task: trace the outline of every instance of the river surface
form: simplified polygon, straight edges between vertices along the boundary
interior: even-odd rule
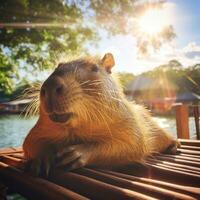
[[[22,145],[22,143],[25,137],[29,131],[37,121],[37,117],[25,118],[23,116],[17,115],[0,115],[0,148],[12,146],[12,147],[16,147]],[[171,133],[176,137],[176,122],[174,118],[158,117],[154,117],[158,124],[165,129]],[[190,118],[190,134],[193,138],[195,131],[194,118]]]

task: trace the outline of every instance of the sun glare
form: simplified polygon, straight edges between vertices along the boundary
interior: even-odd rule
[[[139,27],[141,31],[142,32],[152,36],[154,36],[158,34],[168,25],[169,25],[169,21],[168,17],[165,12],[162,11],[164,10],[153,9],[149,9],[151,10],[147,10],[139,19]]]

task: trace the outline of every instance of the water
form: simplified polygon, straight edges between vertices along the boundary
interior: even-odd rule
[[[159,125],[161,127],[170,133],[175,137],[177,138],[176,121],[177,120],[173,117],[153,117],[154,119]],[[189,126],[190,138],[192,139],[196,139],[196,133],[195,126],[195,122],[193,117],[190,117],[189,120]]]
[[[0,115],[0,148],[7,147],[14,147],[21,146],[25,137],[29,131],[37,121],[37,117],[31,117],[27,119],[26,120],[23,116],[17,115]],[[9,200],[26,200],[25,198],[18,194],[11,194],[13,195],[8,195],[7,198]]]
[[[16,147],[22,145],[23,141],[25,137],[29,131],[37,121],[37,117],[33,117],[26,119],[22,116],[16,115],[0,115],[0,148],[7,147],[11,147],[9,146]],[[174,118],[156,117],[154,117],[158,124],[176,137],[177,136],[176,131],[176,122]],[[192,138],[194,137],[195,129],[194,119],[190,118],[189,122],[190,128],[190,133]]]
[[[16,147],[22,145],[22,143],[25,137],[29,131],[33,126],[35,123],[37,119],[37,117],[33,117],[26,119],[22,116],[18,115],[0,115],[0,148],[5,147],[11,147],[9,146]]]

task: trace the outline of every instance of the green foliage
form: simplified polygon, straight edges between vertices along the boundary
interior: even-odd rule
[[[120,72],[118,73],[117,73],[119,80],[119,81],[123,88],[125,88],[125,87],[129,82],[133,81],[135,76],[133,75],[135,74],[124,72]]]
[[[25,72],[33,73],[39,70],[54,67],[60,54],[67,55],[80,52],[83,48],[83,44],[87,41],[95,38],[95,31],[91,30],[91,28],[84,26],[81,9],[69,2],[64,3],[61,1],[54,0],[50,1],[44,0],[20,0],[16,1],[8,0],[6,1],[2,1],[0,5],[0,21],[8,24],[7,26],[0,29],[0,42],[1,46],[0,51],[0,82],[1,90],[6,94],[10,93],[14,90],[13,83],[13,75],[15,74],[15,70],[20,70],[21,67]],[[42,23],[43,27],[39,27],[29,26],[32,24],[39,25]]]
[[[161,78],[165,78],[167,79],[177,87],[177,93],[181,93],[183,92],[190,91],[196,93],[200,95],[200,64],[196,64],[196,65],[185,68],[182,65],[179,61],[175,60],[172,60],[167,63],[167,64],[159,66],[150,71],[143,73],[143,75],[150,77],[154,79]]]
[[[13,59],[17,61],[22,58],[27,63],[40,68],[47,68],[54,64],[57,56],[61,52],[65,54],[80,51],[83,43],[87,40],[94,37],[93,31],[88,27],[85,27],[82,22],[82,14],[80,8],[79,8],[72,4],[65,4],[61,1],[54,0],[50,1],[44,0],[20,0],[16,1],[8,0],[0,4],[0,21],[5,23],[9,22],[11,26],[1,29],[0,34],[0,43],[5,47],[9,48],[12,55]],[[40,27],[35,27],[37,24],[44,25]],[[18,29],[16,24],[20,25]],[[29,24],[33,24],[33,26],[29,26]]]
[[[63,0],[7,0],[0,3],[0,22],[4,24],[0,28],[0,42],[1,46],[0,50],[1,60],[0,58],[1,75],[0,79],[1,89],[5,93],[9,93],[14,89],[13,84],[13,76],[17,77],[17,72],[23,69],[26,72],[35,74],[34,73],[42,69],[47,69],[54,66],[61,54],[64,56],[74,54],[86,53],[84,46],[87,42],[95,42],[99,38],[98,31],[101,29],[107,30],[110,35],[121,33],[125,34],[128,33],[138,37],[133,31],[136,30],[131,22],[144,11],[145,6],[147,7],[146,3],[141,4],[139,0],[122,0],[118,1],[112,0],[107,1],[91,0],[81,1]],[[173,30],[169,29],[167,34],[159,36],[166,41],[171,38]],[[160,0],[153,3],[148,2],[148,6],[162,6],[163,2],[164,1]],[[2,68],[6,67],[7,72]],[[141,41],[144,41],[140,38],[137,38]]]
[[[196,64],[196,65],[190,67],[186,69],[185,70],[185,74],[184,79],[186,80],[182,80],[182,84],[183,86],[181,87],[187,88],[187,90],[191,91],[200,95],[200,64]]]
[[[0,65],[0,94],[3,94],[8,95],[12,92],[14,87],[13,80],[13,79],[17,77],[17,73],[16,70],[13,65],[11,60],[0,51],[0,63],[3,63],[3,65]]]

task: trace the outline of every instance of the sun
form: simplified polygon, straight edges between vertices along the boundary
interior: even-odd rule
[[[168,17],[164,11],[163,10],[155,9],[149,9],[139,18],[138,22],[139,28],[141,32],[147,34],[151,36],[155,36],[161,32],[169,25],[169,21]]]

